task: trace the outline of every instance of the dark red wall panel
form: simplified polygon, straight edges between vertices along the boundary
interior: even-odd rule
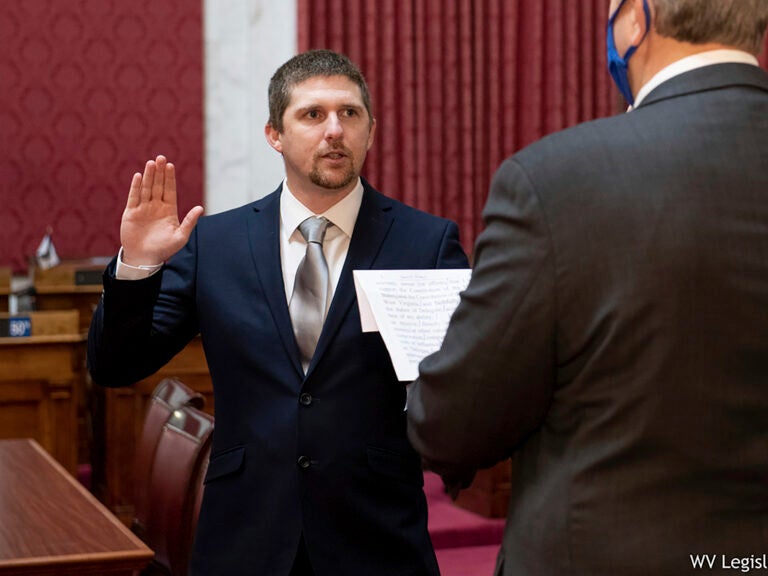
[[[26,257],[33,253],[48,226],[52,226],[55,246],[63,258],[113,254],[119,246],[119,223],[132,173],[142,169],[145,160],[163,152],[177,165],[182,211],[203,200],[203,65],[202,0],[25,0],[17,2],[0,2],[0,266],[12,265],[18,273],[26,268]]]
[[[299,49],[327,47],[347,53],[361,68],[369,83],[379,124],[375,143],[366,164],[365,173],[382,192],[417,207],[458,221],[464,246],[469,252],[482,226],[480,217],[492,175],[504,158],[547,133],[617,111],[618,98],[605,68],[605,22],[609,0],[583,0],[579,2],[512,0],[400,0],[396,2],[378,2],[374,0],[298,0]]]
[[[621,112],[625,105],[611,81],[606,65],[606,25],[610,0],[402,0],[381,2],[376,0],[298,0],[298,48],[331,48],[348,54],[361,68],[370,85],[379,127],[364,172],[382,192],[425,210],[454,219],[459,223],[464,245],[469,251],[482,226],[480,217],[493,173],[505,157],[547,134],[589,119]],[[766,65],[768,56],[764,52],[761,62]]]

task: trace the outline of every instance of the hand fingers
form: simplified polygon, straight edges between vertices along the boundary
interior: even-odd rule
[[[142,182],[142,177],[141,173],[137,172],[133,176],[130,187],[128,197],[127,204],[126,208],[132,208],[138,206],[140,203],[141,186]]]
[[[163,196],[163,190],[165,182],[165,177],[167,161],[165,157],[160,155],[155,159],[156,168],[151,190],[151,199],[156,200],[162,200]]]
[[[144,173],[142,178],[141,187],[140,200],[143,202],[151,200],[152,188],[156,165],[154,161],[151,160],[146,163]]]
[[[165,202],[175,205],[177,202],[177,196],[175,172],[175,166],[171,163],[167,163],[165,169],[165,184],[162,199]]]
[[[183,235],[186,242],[200,217],[203,213],[204,209],[200,206],[194,206],[187,214],[184,218],[179,227],[179,229]]]

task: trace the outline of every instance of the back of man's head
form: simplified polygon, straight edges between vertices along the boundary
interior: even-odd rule
[[[279,67],[271,79],[268,89],[269,117],[268,123],[280,133],[283,129],[283,115],[289,104],[292,89],[303,81],[319,76],[345,76],[358,85],[364,105],[372,122],[373,116],[370,95],[366,80],[357,66],[345,55],[326,49],[315,49],[296,55]]]
[[[756,55],[761,51],[768,25],[768,0],[653,0],[655,11],[655,28],[659,35],[694,44],[717,43],[743,50]]]

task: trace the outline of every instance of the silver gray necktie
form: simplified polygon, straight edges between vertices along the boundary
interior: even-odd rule
[[[322,244],[329,221],[322,217],[309,217],[299,225],[299,230],[307,242],[306,252],[296,272],[293,292],[289,306],[289,310],[295,335],[301,354],[302,363],[305,373],[312,358],[322,329],[329,292],[329,270],[323,253]]]

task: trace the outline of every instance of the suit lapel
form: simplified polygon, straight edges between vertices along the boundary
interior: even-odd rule
[[[254,214],[249,220],[249,238],[252,258],[279,335],[295,369],[303,376],[299,352],[295,339],[287,303],[281,265],[279,228],[280,218],[280,187],[276,192],[255,203],[253,208]]]
[[[312,370],[324,353],[338,331],[356,298],[352,271],[358,269],[370,269],[376,260],[393,220],[393,216],[391,212],[392,202],[372,188],[363,179],[364,189],[363,198],[348,252],[336,290],[313,358],[306,375],[311,374]]]

